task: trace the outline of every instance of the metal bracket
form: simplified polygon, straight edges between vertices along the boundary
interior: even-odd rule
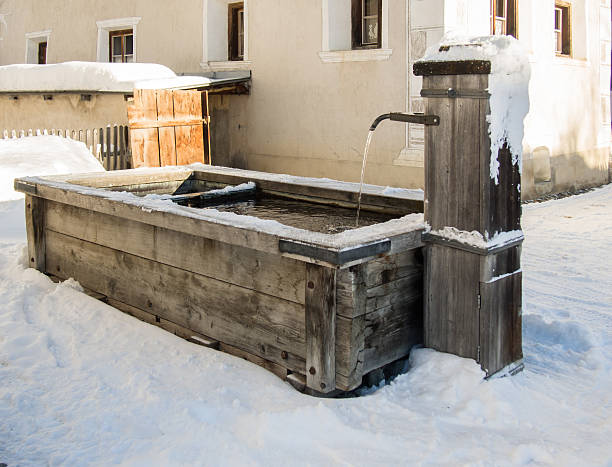
[[[487,99],[491,96],[487,91],[481,90],[457,90],[453,88],[449,88],[445,89],[421,89],[421,97],[438,98],[464,98],[483,99]]]

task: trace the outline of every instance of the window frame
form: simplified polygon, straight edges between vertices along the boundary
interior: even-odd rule
[[[138,56],[137,52],[138,50],[138,37],[137,26],[141,20],[141,17],[129,17],[125,18],[121,18],[98,21],[96,23],[98,30],[98,35],[96,55],[96,62],[108,63],[109,59],[110,49],[109,35],[114,31],[132,29],[133,33],[133,62],[136,64]]]
[[[48,51],[48,46],[50,42],[51,29],[43,31],[35,32],[25,34],[26,41],[25,54],[25,59],[24,63],[31,64],[39,64],[39,44],[46,43],[47,47],[45,55],[45,64],[47,63]]]
[[[554,44],[555,55],[559,57],[571,58],[573,56],[572,43],[572,22],[571,20],[572,16],[571,3],[556,0],[554,6],[553,28],[555,41]],[[556,12],[561,11],[561,29],[556,29]],[[560,33],[561,37],[561,50],[557,48],[558,40],[557,33]]]
[[[109,31],[109,63],[133,63],[135,58],[134,49],[134,32],[132,28],[127,29]],[[116,37],[121,37],[121,62],[115,62],[112,58],[120,56],[118,54],[114,54],[113,43],[113,39]],[[127,55],[126,51],[126,43],[125,39],[128,35],[132,37],[132,53]],[[126,56],[132,56],[132,62],[127,62]]]
[[[377,0],[377,23],[378,31],[376,43],[364,43],[363,33],[366,19],[372,17],[373,15],[366,17],[365,12],[365,2],[368,0],[351,0],[351,44],[352,50],[373,49],[382,49],[383,21],[383,13],[382,0]]]
[[[232,3],[228,3],[228,61],[244,61],[244,56],[245,26],[244,22],[245,16],[245,11],[244,2],[236,2]]]
[[[509,35],[518,39],[518,0],[500,0],[503,2],[504,16],[498,16],[497,5],[498,0],[490,0],[490,31],[492,35]],[[497,33],[496,28],[496,24],[498,19],[503,21],[504,29],[503,33]]]

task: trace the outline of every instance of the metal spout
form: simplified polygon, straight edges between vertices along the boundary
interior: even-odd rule
[[[373,122],[370,127],[369,131],[374,131],[379,124],[384,120],[389,119],[393,121],[399,121],[401,122],[437,126],[440,122],[439,116],[434,115],[414,114],[410,114],[404,113],[397,112],[391,113],[383,114],[377,117]]]

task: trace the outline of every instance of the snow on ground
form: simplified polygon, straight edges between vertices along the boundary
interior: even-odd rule
[[[356,399],[322,400],[300,394],[268,372],[245,361],[189,343],[159,329],[136,320],[81,293],[74,280],[57,285],[35,270],[25,268],[24,229],[9,207],[24,201],[0,201],[0,436],[0,461],[11,465],[111,465],[369,465],[612,465],[612,270],[607,259],[612,246],[612,185],[582,195],[524,207],[524,335],[525,371],[514,377],[484,381],[479,367],[472,361],[425,349],[413,350],[410,371],[386,386]],[[7,141],[0,141],[0,154]]]

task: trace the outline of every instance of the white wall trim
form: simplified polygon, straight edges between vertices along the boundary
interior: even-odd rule
[[[207,72],[212,71],[227,71],[246,70],[250,70],[252,65],[252,61],[240,60],[234,61],[216,61],[199,63],[202,70]]]
[[[357,50],[333,51],[323,51],[318,54],[323,63],[361,62],[366,61],[379,61],[388,60],[392,54],[392,49],[359,49]]]
[[[236,0],[202,0],[203,11],[202,26],[202,59],[200,65],[203,70],[208,71],[223,71],[228,70],[241,70],[250,68],[249,53],[249,0],[243,0],[244,14],[244,52],[242,61],[227,61],[227,51],[221,53],[213,46],[220,44],[224,44],[227,50],[227,27],[223,28],[224,33],[220,34],[214,32],[214,28],[210,26],[209,20],[214,21],[222,21],[226,27],[228,22],[227,13],[227,9],[225,9],[224,17],[220,18],[219,12],[211,14],[214,9],[210,6],[216,2],[232,3]],[[245,65],[236,65],[227,69],[225,63],[231,63],[237,64],[244,61]]]
[[[48,29],[42,31],[26,33],[25,36],[26,41],[25,54],[25,59],[24,63],[29,64],[38,64],[38,52],[37,47],[39,43],[43,42],[47,42],[47,48],[49,45],[49,40],[52,30]]]
[[[133,31],[134,62],[137,62],[137,24],[141,21],[141,17],[124,17],[126,18],[121,18],[97,21],[98,35],[96,57],[96,62],[109,62],[108,56],[109,52],[108,48],[109,32],[126,28],[131,28]]]
[[[339,7],[338,0],[322,0],[322,30],[320,59],[324,63],[334,63],[388,60],[393,51],[389,47],[389,0],[382,0],[382,14],[381,49],[366,49],[350,50],[351,34],[350,22],[351,14],[351,0],[344,0],[344,5]],[[337,35],[333,38],[330,36],[332,31]],[[333,10],[329,7],[333,4],[337,8]],[[341,37],[338,37],[339,32]]]

